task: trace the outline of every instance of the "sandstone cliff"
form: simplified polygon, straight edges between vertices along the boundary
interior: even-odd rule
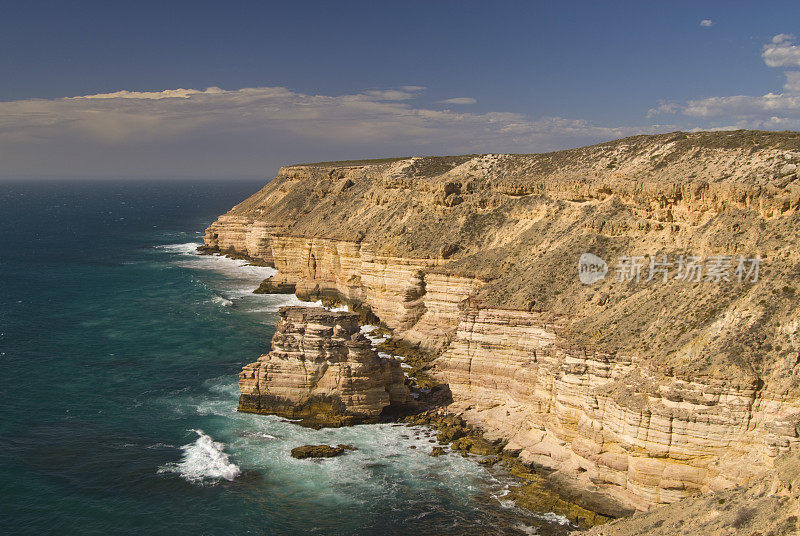
[[[800,458],[794,453],[780,456],[776,461],[774,469],[747,486],[703,496],[688,498],[664,507],[641,513],[594,528],[583,535],[590,536],[673,536],[677,535],[732,536],[741,534],[751,536],[777,536],[800,534]]]
[[[312,426],[351,424],[374,421],[390,406],[397,408],[411,404],[412,400],[398,360],[379,357],[367,338],[361,333],[357,315],[343,312],[330,312],[323,308],[283,307],[279,312],[280,317],[270,353],[262,356],[254,363],[246,365],[240,374],[240,411],[278,415],[303,421]]]
[[[432,372],[452,389],[453,409],[530,462],[556,470],[553,479],[613,498],[623,508],[640,509],[746,483],[771,467],[777,456],[800,443],[800,312],[796,305],[800,275],[800,179],[800,134],[738,131],[633,137],[595,146],[540,155],[477,155],[313,164],[282,168],[277,178],[209,226],[204,242],[212,249],[231,250],[270,262],[279,270],[273,283],[294,284],[298,295],[334,295],[369,311],[394,332],[394,340],[420,348],[436,359]],[[737,280],[732,269],[725,280],[676,278],[674,270],[662,279],[615,279],[613,258],[660,258],[730,256],[762,259],[760,278]],[[576,262],[587,251],[609,261],[609,277],[588,286],[579,281]]]

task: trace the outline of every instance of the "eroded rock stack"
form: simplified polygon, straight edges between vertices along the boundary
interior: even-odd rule
[[[332,312],[322,308],[284,307],[279,311],[280,318],[272,342],[272,351],[244,367],[240,375],[239,411],[278,415],[294,419],[302,419],[304,423],[313,426],[336,426],[376,421],[389,408],[401,408],[413,403],[398,360],[391,358],[381,358],[361,332],[357,314],[343,312]]]

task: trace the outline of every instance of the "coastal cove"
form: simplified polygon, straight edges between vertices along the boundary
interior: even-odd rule
[[[203,230],[221,213],[262,186],[263,182],[93,182],[75,183],[0,183],[0,199],[5,209],[0,217],[6,247],[0,259],[0,365],[0,393],[4,418],[0,424],[0,465],[5,476],[0,483],[0,524],[12,534],[185,534],[189,532],[208,534],[566,534],[572,527],[555,514],[526,512],[504,498],[515,479],[456,454],[430,457],[436,434],[425,426],[388,423],[313,430],[276,417],[237,412],[238,372],[268,350],[280,306],[305,304],[293,295],[256,295],[251,292],[276,270],[222,257],[197,255]],[[292,459],[291,448],[306,444],[349,444],[359,449],[322,461]]]

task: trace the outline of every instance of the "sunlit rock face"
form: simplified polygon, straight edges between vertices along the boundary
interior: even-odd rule
[[[800,251],[800,181],[795,170],[800,162],[800,137],[792,133],[743,132],[636,136],[595,146],[541,155],[478,155],[321,164],[283,168],[276,179],[213,223],[206,232],[205,245],[265,260],[279,269],[272,281],[294,285],[299,296],[331,295],[367,309],[400,340],[436,357],[433,374],[449,385],[454,401],[450,409],[483,428],[492,439],[501,438],[526,461],[548,467],[579,489],[603,494],[636,510],[747,482],[798,443],[800,419]],[[765,268],[758,282],[719,284],[702,281],[687,284],[672,277],[648,283],[614,281],[615,258],[624,255],[760,255]],[[309,401],[318,388],[317,406],[331,408],[331,385],[315,381],[322,367],[303,368],[296,350],[275,344],[286,358],[262,359],[242,372],[243,409],[257,410],[274,376],[284,399]],[[369,383],[361,398],[344,389],[353,410],[364,416],[385,401],[388,390]],[[579,279],[578,262],[585,252],[608,263],[606,277],[585,283]],[[336,335],[338,351],[369,361],[356,342]]]
[[[239,382],[241,393],[239,407],[241,411],[277,415],[304,420],[308,424],[317,426],[351,424],[376,420],[389,405],[401,407],[411,403],[411,398],[399,363],[396,359],[379,357],[368,340],[361,333],[357,315],[344,312],[331,312],[322,308],[284,307],[279,312],[280,317],[270,352],[242,369]]]
[[[589,351],[570,345],[564,334],[565,320],[538,313],[492,309],[469,309],[462,314],[454,341],[436,363],[443,380],[449,384],[454,400],[453,409],[484,429],[488,438],[508,438],[507,449],[519,452],[522,460],[555,470],[587,490],[604,491],[625,505],[644,510],[652,504],[673,502],[697,493],[725,489],[747,482],[751,476],[770,467],[774,458],[798,444],[798,399],[754,385],[689,381],[656,373],[638,359]]]

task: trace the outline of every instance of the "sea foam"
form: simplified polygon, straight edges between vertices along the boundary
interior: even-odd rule
[[[164,465],[158,469],[158,473],[175,473],[188,481],[197,484],[214,483],[223,480],[233,481],[241,472],[240,468],[235,464],[231,462],[228,454],[224,452],[224,444],[214,440],[200,429],[191,430],[199,435],[198,439],[192,443],[182,446],[183,455],[180,461]]]
[[[156,246],[156,249],[162,249],[173,253],[186,254],[197,254],[197,248],[202,244],[195,242],[188,242],[190,243],[168,244],[164,245]]]
[[[229,258],[222,255],[202,255],[196,250],[202,243],[194,242],[189,243],[169,244],[158,246],[156,248],[170,253],[179,255],[183,257],[176,265],[187,268],[211,270],[221,273],[234,279],[251,279],[259,282],[276,274],[277,270],[271,267],[251,265],[247,260]]]
[[[231,307],[235,305],[232,301],[221,296],[214,296],[216,297],[212,298],[212,302],[217,303],[223,306],[224,307]]]
[[[533,514],[537,517],[546,521],[560,525],[565,526],[570,524],[569,519],[565,516],[561,515],[551,512],[540,514]]]

